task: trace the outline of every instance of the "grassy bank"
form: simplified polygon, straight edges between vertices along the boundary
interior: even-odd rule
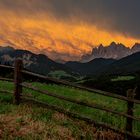
[[[44,128],[42,134],[38,134],[37,137],[45,137],[46,134],[48,138],[50,136],[51,138],[52,134],[53,133],[54,137],[58,137],[56,133],[50,132],[51,130],[55,132],[57,127],[54,126],[53,130],[52,129],[48,132],[47,126],[48,126],[47,122],[51,122],[63,127],[68,129],[68,132],[64,132],[65,136],[60,137],[60,139],[64,138],[68,139],[68,137],[76,139],[80,139],[80,137],[82,137],[86,139],[91,139],[96,136],[97,132],[100,132],[100,129],[97,130],[97,129],[81,121],[75,120],[73,120],[57,112],[46,109],[40,108],[35,105],[27,105],[21,104],[20,106],[16,106],[6,103],[11,101],[12,100],[12,96],[8,95],[0,94],[0,99],[2,106],[1,104],[0,110],[1,116],[6,115],[7,117],[7,113],[11,116],[15,114],[19,116],[25,116],[25,122],[28,116],[27,120],[30,119],[34,122],[39,123],[43,123],[42,126],[44,126],[47,131],[47,132],[44,132]],[[33,90],[23,89],[23,93],[26,97],[27,94],[38,100],[46,102],[53,105],[56,105],[63,108],[67,109],[67,110],[79,113],[89,117],[97,121],[101,121],[123,129],[125,128],[125,124],[126,120],[122,117],[117,116],[112,114],[82,106],[60,100],[46,95],[42,95],[37,92],[31,91]],[[32,83],[35,87],[39,87],[40,89],[44,89],[55,93],[61,95],[75,99],[81,100],[92,103],[97,103],[104,106],[111,108],[117,111],[124,112],[126,111],[126,102],[111,98],[84,91],[78,90],[77,89],[64,86],[53,85],[49,85],[38,83]],[[8,82],[1,82],[0,80],[0,89],[6,89],[10,91],[13,91],[13,84],[12,84]],[[140,123],[136,122],[134,122],[134,133],[139,135],[140,133]],[[136,117],[140,116],[140,106],[136,105],[134,111]],[[57,115],[62,117],[55,121],[53,118],[55,114],[59,114],[60,115]],[[19,117],[19,121],[23,119]],[[23,115],[20,115],[20,112],[23,113]],[[114,136],[114,135],[111,131],[111,135]],[[16,121],[18,120],[13,120]]]

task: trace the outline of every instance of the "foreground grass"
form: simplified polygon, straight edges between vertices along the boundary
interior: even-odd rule
[[[97,121],[101,121],[110,124],[119,128],[124,129],[126,121],[124,117],[119,117],[115,115],[94,109],[78,105],[77,105],[67,102],[44,95],[42,95],[37,92],[26,89],[24,89],[23,92],[25,96],[28,95],[32,96],[32,97],[41,101],[43,101],[53,105],[58,105],[56,106],[62,107],[70,111],[76,112],[82,114],[91,118]],[[52,85],[48,85],[39,83],[32,83],[35,87],[39,87],[41,89],[46,90],[68,97],[92,103],[97,103],[104,106],[111,108],[117,111],[124,112],[126,112],[126,102],[111,98],[84,91],[78,90],[74,88],[70,88],[65,86]],[[82,127],[81,121],[79,125],[75,124],[75,123],[79,121],[73,121],[74,124],[71,125],[71,122],[64,121],[66,127],[71,127],[71,138],[73,137],[77,139],[80,138],[81,134],[83,135],[84,134],[84,138],[88,139],[94,137],[92,136],[96,133],[93,133],[94,126],[91,132],[90,130],[87,135],[83,133],[87,133],[84,129],[84,132],[81,127]],[[37,107],[30,107],[25,106],[25,109],[23,109],[24,110],[26,114],[25,116],[28,116],[26,111],[27,109],[27,112],[29,107],[33,111],[28,111],[34,113],[30,113],[32,119],[39,120],[43,121],[43,122],[47,120],[46,118],[52,118],[53,114],[54,113],[48,113],[47,110],[41,111]],[[11,83],[5,82],[0,82],[0,89],[6,89],[10,91],[13,91],[13,86]],[[140,135],[140,123],[136,122],[134,122],[134,131],[133,129],[134,134]],[[8,95],[0,95],[0,99],[2,103],[4,101],[10,102],[12,97]],[[10,106],[12,106],[12,108],[16,107],[11,105],[8,105],[9,107],[6,107],[7,105],[3,105],[0,110],[0,113],[4,114],[5,113],[10,109]],[[135,116],[140,117],[140,106],[136,105],[134,110]],[[84,123],[84,125],[87,129],[87,130],[92,126],[85,125]],[[74,136],[74,131],[76,131],[76,133]],[[36,112],[37,109],[40,112]],[[61,122],[64,119],[60,119]],[[52,122],[56,122],[53,119]],[[18,106],[22,108],[23,106]],[[18,108],[14,109],[17,110],[17,109]],[[19,109],[19,110],[23,110],[21,109]],[[50,116],[52,116],[51,117],[47,117]],[[51,112],[53,111],[48,111]]]
[[[84,137],[88,137],[86,133],[88,132],[89,138],[93,135],[90,130],[90,133],[87,127],[87,130],[86,128],[84,123],[82,127],[85,127],[86,131],[85,130],[80,134],[79,130],[80,131],[82,132],[82,129],[76,125],[73,121],[69,119],[65,116],[56,112],[30,105],[25,105],[15,106],[8,104],[2,104],[1,102],[1,108],[9,109],[7,111],[1,112],[0,119],[0,138],[5,139],[10,139],[8,140],[15,139],[40,139],[38,140],[47,139],[70,139]],[[90,126],[89,129],[91,129]],[[73,127],[76,126],[78,127]]]
[[[107,139],[108,140],[111,138],[113,140],[117,139],[122,140],[123,140],[123,137],[111,131],[107,131],[100,129],[96,129],[93,125],[89,125],[82,121],[74,119],[69,118],[63,114],[58,113],[58,112],[47,109],[42,108],[32,104],[21,104],[17,106],[3,102],[0,102],[0,139],[5,140],[57,140],[82,140],[80,139],[91,140],[98,139],[99,137],[103,138],[103,137]]]

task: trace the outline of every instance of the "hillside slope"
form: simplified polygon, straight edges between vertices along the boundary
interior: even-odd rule
[[[118,60],[110,59],[98,58],[86,63],[74,62],[67,62],[66,65],[67,66],[76,71],[82,74],[87,75],[93,75],[110,74],[128,74],[138,72],[140,71],[140,52],[138,52],[133,54]]]
[[[105,73],[114,74],[112,73],[117,74],[125,74],[129,73],[127,74],[138,72],[140,71],[140,52],[138,52],[136,53],[121,59],[117,61],[116,61],[110,65],[108,66],[104,72]]]
[[[0,63],[3,64],[10,65],[14,65],[14,60],[17,58],[21,58],[23,59],[24,67],[29,70],[34,72],[42,74],[47,75],[50,71],[61,70],[65,71],[69,73],[71,72],[65,65],[55,62],[47,57],[46,55],[40,54],[35,54],[29,51],[25,50],[18,50],[14,49],[11,47],[0,47]]]
[[[74,62],[67,62],[65,65],[74,70],[75,71],[76,71],[84,75],[92,74],[96,74],[102,71],[103,68],[106,67],[111,64],[115,61],[114,59],[110,59],[98,58],[99,59],[95,59],[91,61],[86,63]]]

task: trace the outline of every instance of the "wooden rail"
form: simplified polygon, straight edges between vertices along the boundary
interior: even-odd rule
[[[114,110],[109,109],[109,108],[98,105],[94,103],[88,103],[81,101],[73,99],[59,95],[55,93],[52,93],[46,90],[40,90],[39,88],[35,87],[30,84],[26,83],[22,83],[21,85],[26,88],[36,91],[43,94],[57,98],[63,100],[68,101],[72,103],[75,103],[76,104],[85,106],[101,110],[115,114],[121,116],[125,117],[138,121],[140,121],[140,118],[135,117],[127,114],[125,113],[118,112]]]
[[[14,80],[13,79],[5,78],[0,77],[0,80],[3,81],[14,82]]]
[[[11,94],[12,96],[13,93],[7,90],[0,90],[0,93],[7,94]]]
[[[1,68],[4,68],[14,70],[15,67],[4,65],[0,65]]]
[[[140,104],[140,100],[132,99],[128,98],[124,96],[119,95],[112,93],[96,89],[93,89],[78,85],[62,80],[57,80],[59,79],[52,78],[42,75],[34,73],[28,71],[22,70],[22,73],[25,74],[34,76],[38,78],[51,81],[57,84],[60,84],[68,86],[77,88],[83,90],[91,92],[89,93],[93,93],[96,94],[94,93],[101,95],[114,98],[126,101],[133,102],[137,104]]]
[[[13,82],[14,82],[14,92],[13,100],[14,104],[20,104],[22,98],[23,99],[27,99],[27,97],[24,97],[22,94],[22,87],[27,88],[52,97],[56,98],[73,103],[84,106],[100,110],[111,113],[117,115],[125,117],[127,119],[125,131],[121,130],[118,129],[103,123],[104,122],[97,122],[89,118],[70,112],[58,107],[49,105],[49,104],[37,101],[38,100],[28,98],[28,102],[29,101],[35,102],[42,105],[47,106],[51,109],[53,109],[66,114],[73,117],[84,120],[86,121],[102,127],[104,128],[108,128],[119,133],[124,134],[128,140],[130,140],[134,138],[136,138],[140,139],[140,136],[135,136],[133,133],[133,121],[139,121],[140,123],[140,118],[134,116],[133,113],[134,104],[140,104],[140,100],[138,100],[134,99],[136,89],[132,90],[128,90],[127,95],[127,97],[122,96],[118,95],[112,93],[99,90],[95,89],[92,89],[71,83],[63,80],[59,80],[52,78],[47,77],[42,75],[23,70],[23,65],[22,60],[19,60],[19,59],[15,61],[15,67],[0,65],[0,68],[4,68],[12,70],[14,70],[14,80],[12,79],[4,78],[0,77],[0,80],[4,81]],[[122,100],[127,102],[127,112],[125,113],[119,112],[101,105],[93,103],[89,103],[59,95],[55,93],[49,92],[45,90],[42,90],[36,87],[33,87],[31,84],[25,83],[22,82],[22,76],[26,74],[27,75],[28,75],[45,80],[48,80],[53,82],[57,84],[60,84],[76,88],[83,90],[89,91],[91,93],[102,95]],[[5,90],[1,91],[0,92],[4,93],[10,93],[12,92],[4,91]]]

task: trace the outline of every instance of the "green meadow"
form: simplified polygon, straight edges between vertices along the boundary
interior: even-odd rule
[[[54,124],[54,131],[55,131],[56,127],[56,125],[61,126],[63,126],[68,129],[70,134],[66,136],[60,136],[59,135],[60,139],[69,136],[78,139],[81,137],[84,137],[85,139],[89,139],[96,135],[93,131],[93,129],[91,132],[90,128],[94,129],[94,127],[92,126],[87,125],[85,122],[77,120],[76,121],[67,117],[67,116],[61,114],[61,115],[55,111],[44,108],[38,107],[37,105],[29,104],[22,103],[18,106],[12,104],[12,95],[11,95],[4,93],[0,93],[0,113],[1,115],[12,114],[19,114],[19,116],[27,116],[25,117],[28,121],[29,117],[34,123],[34,120],[38,121],[38,123],[44,123],[48,122]],[[55,105],[57,106],[65,109],[72,112],[75,112],[88,117],[97,121],[106,123],[116,127],[116,128],[123,129],[125,130],[126,120],[124,117],[122,117],[109,113],[95,109],[72,103],[58,99],[45,95],[43,95],[35,91],[33,91],[29,89],[24,88],[23,91],[23,96],[27,95],[39,101],[45,102],[51,105]],[[94,93],[89,92],[66,86],[52,84],[34,83],[30,83],[30,84],[43,90],[45,90],[74,99],[90,103],[96,103],[100,105],[104,106],[119,112],[126,112],[127,108],[127,103],[118,99],[108,97]],[[7,90],[13,92],[14,87],[12,83],[0,81],[0,90]],[[133,131],[135,135],[140,135],[140,122],[134,121],[133,126]],[[41,132],[44,134],[37,134],[37,136],[40,140],[45,134],[51,136],[51,133],[55,133],[54,137],[58,137],[56,133],[58,132],[51,132],[50,133],[51,129],[49,132]],[[136,117],[140,117],[140,105],[135,105],[134,110],[134,114]],[[56,121],[53,117],[56,115],[54,114],[59,114],[60,119]],[[15,121],[22,122],[22,117],[20,117]],[[33,138],[33,136],[28,135],[29,138]],[[43,127],[47,127],[45,123]],[[83,130],[86,126],[86,131],[85,129],[83,133]],[[23,115],[20,115],[20,111]],[[101,129],[99,128],[98,132]],[[1,123],[0,121],[0,125],[1,127]],[[83,136],[81,136],[82,132]],[[6,133],[5,136],[6,138]]]

